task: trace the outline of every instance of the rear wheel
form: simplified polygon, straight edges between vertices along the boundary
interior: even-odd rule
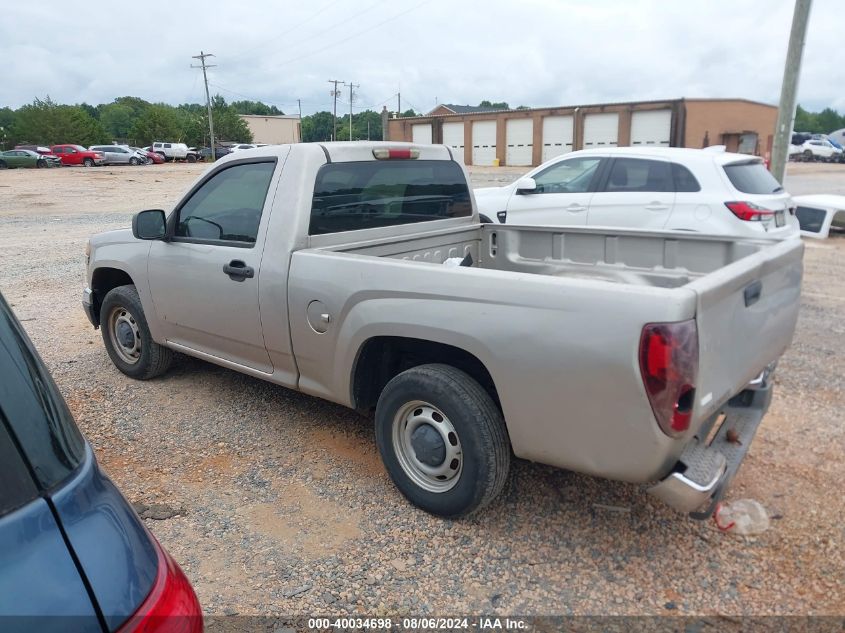
[[[808,150],[804,150],[803,155],[805,161],[811,162],[814,160],[814,156],[811,150],[807,149]]]
[[[385,466],[395,485],[411,503],[430,513],[447,518],[456,518],[471,515],[484,507],[500,493],[506,483],[510,462],[510,447],[502,414],[488,393],[466,373],[448,365],[428,364],[412,368],[396,376],[387,384],[379,398],[376,410],[376,441]]]
[[[94,166],[94,162],[93,159],[89,158],[85,158],[83,161],[83,165],[86,167],[90,167]]]
[[[189,163],[193,163],[197,162],[197,158],[195,154],[188,154],[187,157],[187,162]]]
[[[5,161],[1,160],[0,161],[0,169],[7,169],[8,166],[7,165]]]
[[[118,286],[108,292],[103,300],[100,312],[101,330],[106,349],[112,361],[119,370],[128,376],[142,380],[150,379],[165,373],[171,364],[173,353],[170,349],[158,344],[153,340],[149,330],[137,291],[134,285]]]
[[[138,158],[134,157],[131,157],[129,163],[130,161],[130,165],[136,166],[140,163],[139,162]]]

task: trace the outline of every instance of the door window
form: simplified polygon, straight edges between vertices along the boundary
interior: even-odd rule
[[[699,192],[701,189],[700,185],[697,180],[687,168],[677,163],[672,163],[671,167],[674,181],[675,189],[676,192]]]
[[[550,167],[534,176],[537,187],[534,193],[581,193],[589,191],[601,161],[600,157],[583,157],[562,161]]]
[[[611,192],[666,192],[673,191],[672,177],[667,163],[660,161],[624,158],[619,158],[614,160],[604,191]]]
[[[203,183],[180,209],[175,233],[176,237],[191,238],[196,240],[236,242],[251,245],[255,243],[263,207],[275,165],[275,161],[241,164],[232,166],[216,173]]]

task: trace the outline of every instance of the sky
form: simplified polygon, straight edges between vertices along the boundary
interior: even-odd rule
[[[230,100],[252,99],[274,104],[290,115],[297,113],[300,99],[303,115],[332,108],[330,79],[357,84],[353,110],[397,108],[397,93],[401,93],[401,107],[427,113],[439,103],[477,104],[483,99],[533,107],[692,97],[737,97],[777,104],[795,0],[394,0],[243,0],[89,2],[7,2],[0,25],[0,106],[16,107],[48,95],[59,103],[105,103],[127,95],[165,103],[205,102],[201,71],[190,67],[199,51],[211,52],[208,89]],[[814,111],[828,106],[845,112],[845,47],[842,40],[843,0],[814,0],[799,85],[799,103]],[[338,111],[349,112],[349,86],[343,86]]]

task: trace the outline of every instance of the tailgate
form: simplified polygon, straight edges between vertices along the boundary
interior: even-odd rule
[[[799,239],[788,239],[763,246],[758,252],[736,261],[687,285],[697,293],[696,319],[698,328],[700,357],[696,409],[693,420],[699,423],[706,419],[728,399],[739,392],[769,364],[777,360],[790,344],[796,324],[800,303],[803,245]]]

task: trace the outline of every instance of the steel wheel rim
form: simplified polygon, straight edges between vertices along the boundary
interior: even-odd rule
[[[405,474],[418,486],[429,492],[442,493],[449,491],[459,482],[464,462],[460,440],[453,424],[439,409],[428,403],[421,401],[412,401],[401,407],[394,418],[392,428],[392,446],[400,466]],[[419,448],[419,433],[441,439],[444,456],[441,463],[434,465],[424,462],[418,455],[414,443],[415,431],[417,435],[417,448]],[[434,431],[423,429],[425,425]]]
[[[140,329],[133,315],[123,306],[116,306],[109,312],[108,323],[108,332],[112,346],[122,361],[128,364],[135,364],[139,362],[142,350]]]

